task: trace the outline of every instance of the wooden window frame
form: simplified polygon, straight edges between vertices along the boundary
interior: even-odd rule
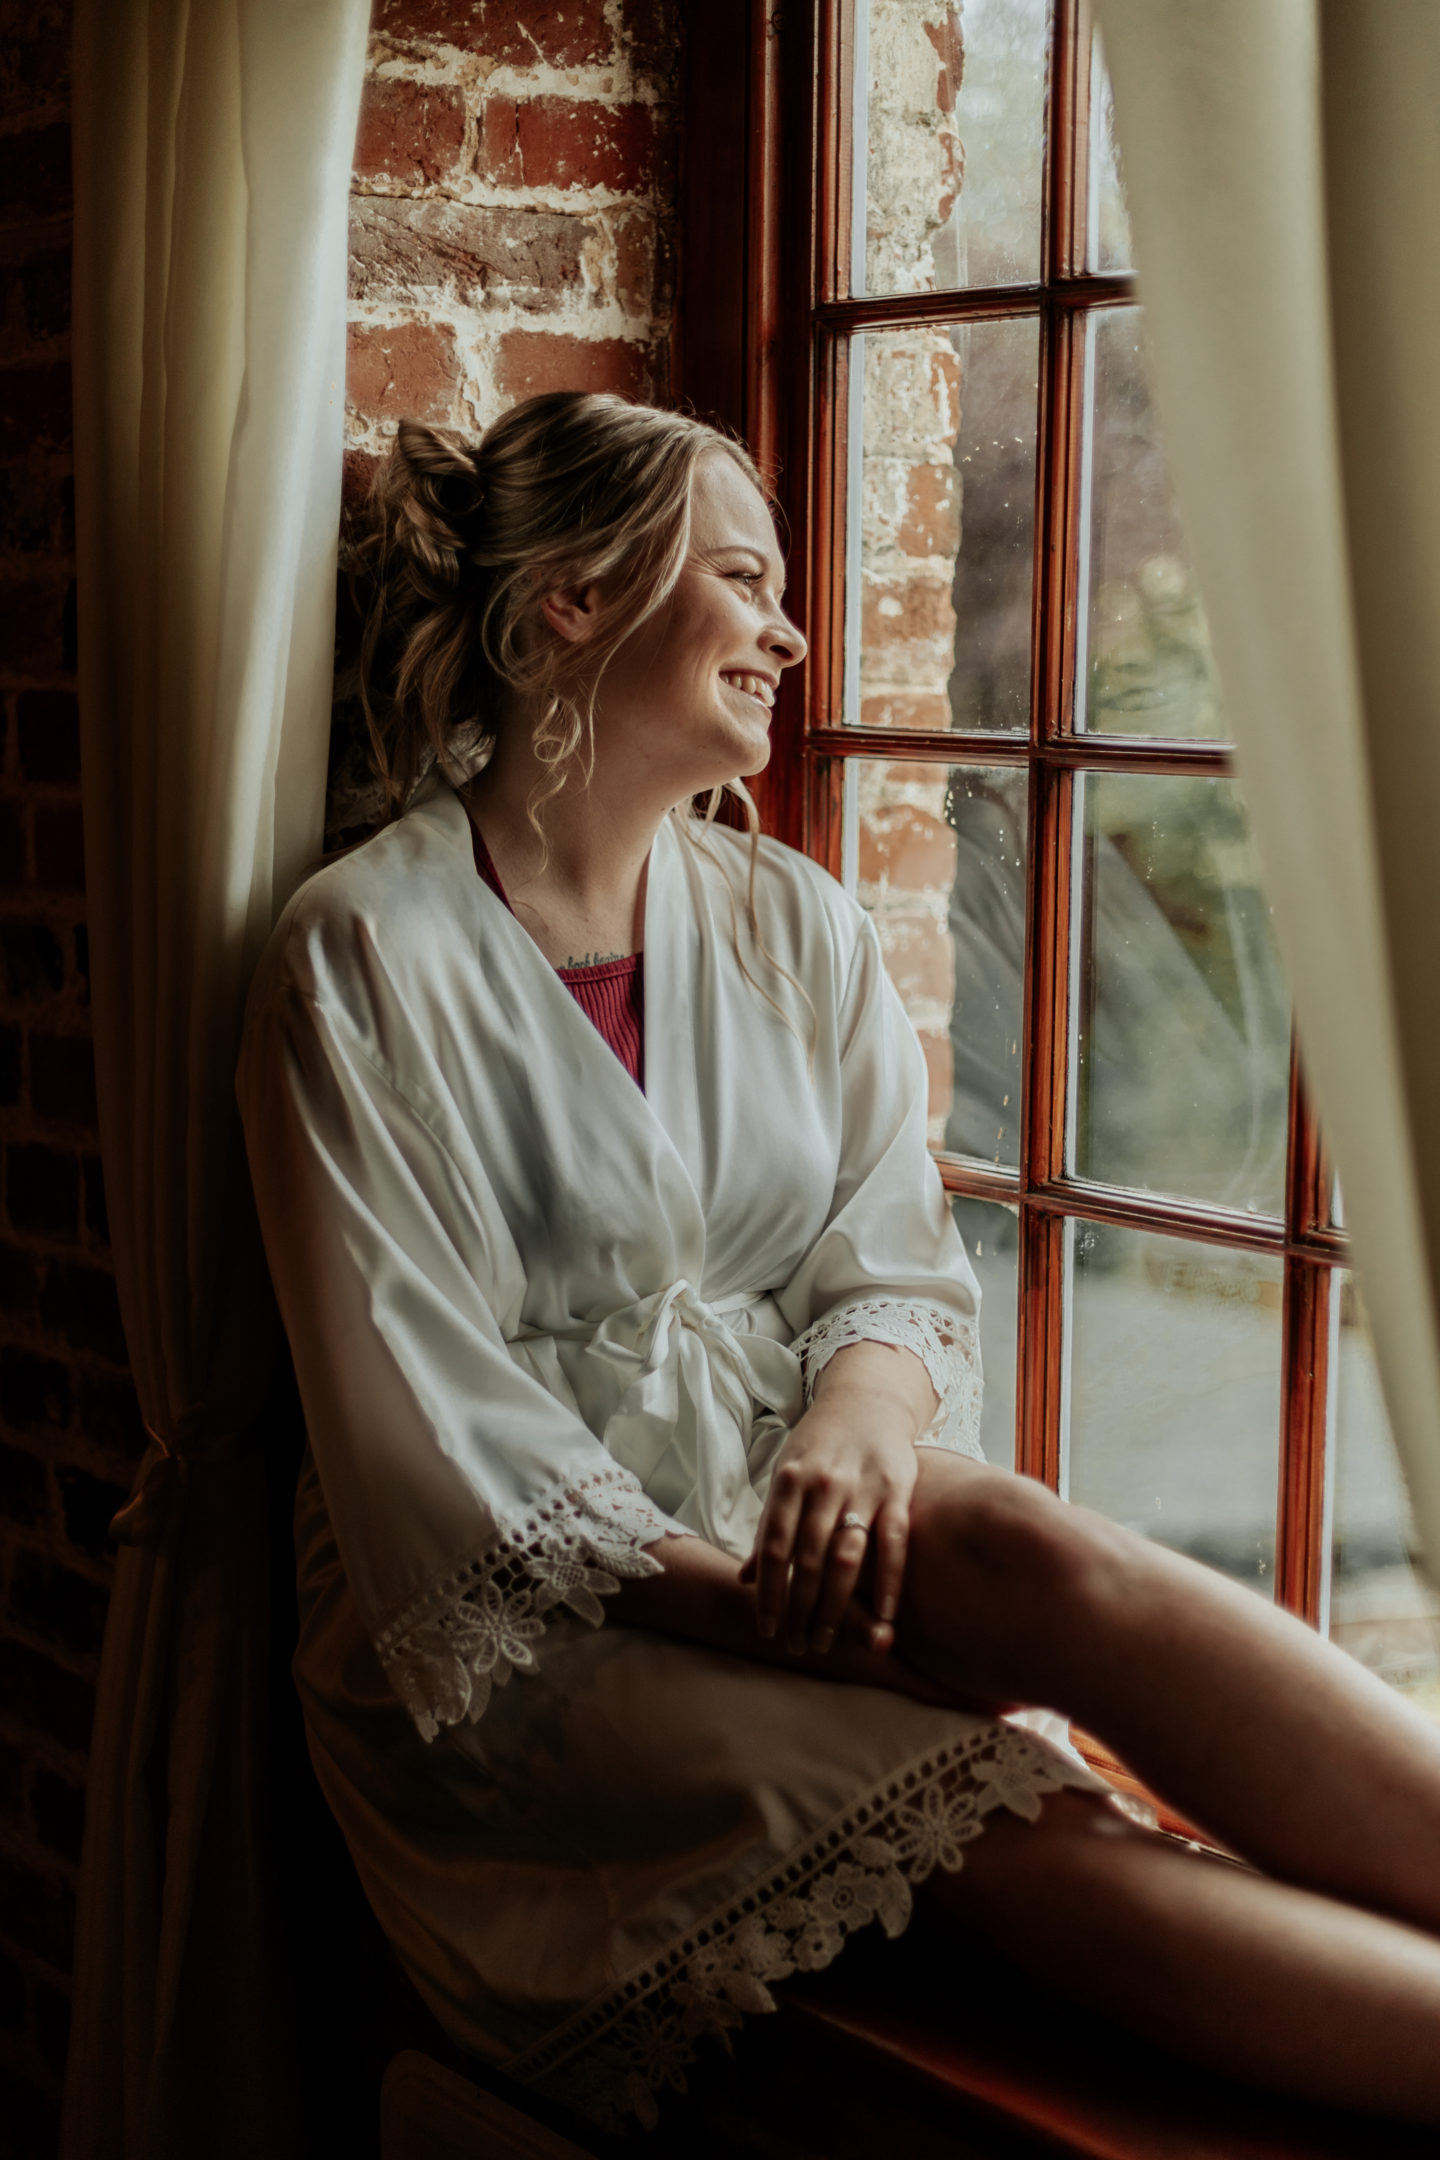
[[[1067,1219],[1185,1237],[1276,1258],[1283,1266],[1281,1419],[1275,1565],[1277,1602],[1315,1625],[1322,1619],[1329,1363],[1337,1270],[1349,1264],[1345,1236],[1331,1222],[1331,1178],[1312,1108],[1293,1052],[1284,1218],[1270,1219],[1070,1177],[1064,1163],[1073,810],[1078,771],[1228,777],[1231,755],[1217,744],[1081,733],[1072,730],[1080,549],[1077,514],[1083,388],[1077,325],[1094,310],[1135,303],[1134,280],[1084,270],[1090,31],[1087,0],[1058,0],[1047,112],[1041,281],[1033,286],[850,298],[851,0],[694,0],[686,12],[687,59],[680,197],[676,391],[683,404],[742,432],[773,484],[789,534],[790,607],[810,634],[810,663],[781,684],[770,769],[756,788],[766,829],[840,872],[843,765],[849,757],[1029,769],[1021,1159],[1013,1172],[939,1156],[948,1191],[1017,1207],[1020,1218],[1016,1468],[1053,1486],[1059,1483]],[[848,339],[859,330],[1038,317],[1041,349],[1030,734],[895,731],[842,724]]]

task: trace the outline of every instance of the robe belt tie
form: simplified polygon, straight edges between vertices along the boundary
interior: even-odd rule
[[[804,1407],[800,1361],[788,1344],[752,1328],[738,1328],[732,1323],[743,1313],[786,1326],[773,1300],[744,1296],[708,1303],[684,1279],[609,1315],[593,1330],[577,1328],[556,1331],[560,1339],[576,1341],[611,1369],[620,1397],[600,1436],[609,1454],[649,1487],[652,1474],[668,1456],[675,1471],[684,1463],[698,1490],[700,1526],[729,1519],[750,1496],[750,1459],[759,1446],[770,1454]],[[713,1438],[726,1428],[739,1430],[740,1447],[716,1452]]]

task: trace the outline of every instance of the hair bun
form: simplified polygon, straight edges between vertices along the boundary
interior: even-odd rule
[[[397,537],[431,579],[444,588],[453,588],[465,568],[465,559],[485,497],[479,454],[455,433],[405,418],[400,423],[387,477]]]

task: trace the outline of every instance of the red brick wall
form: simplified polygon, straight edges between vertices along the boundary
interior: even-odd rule
[[[124,1357],[107,1246],[89,1048],[74,653],[68,346],[69,279],[68,0],[0,0],[0,1033],[0,2129],[0,2160],[52,2153],[64,2052],[74,1888],[93,1693],[111,1564],[106,1529],[143,1444]],[[378,0],[354,191],[348,445],[358,485],[403,412],[477,429],[526,391],[568,383],[664,396],[668,379],[677,1]]]

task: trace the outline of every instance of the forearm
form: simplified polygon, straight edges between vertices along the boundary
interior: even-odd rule
[[[757,1631],[754,1589],[740,1580],[740,1563],[699,1537],[664,1537],[647,1548],[649,1555],[660,1563],[663,1573],[623,1582],[617,1594],[606,1600],[608,1614],[625,1624],[650,1628],[752,1656],[764,1647]]]
[[[812,1403],[829,1411],[854,1412],[872,1420],[879,1419],[913,1443],[928,1429],[938,1407],[938,1397],[923,1362],[909,1350],[882,1342],[860,1341],[838,1350],[821,1369],[812,1389]]]

